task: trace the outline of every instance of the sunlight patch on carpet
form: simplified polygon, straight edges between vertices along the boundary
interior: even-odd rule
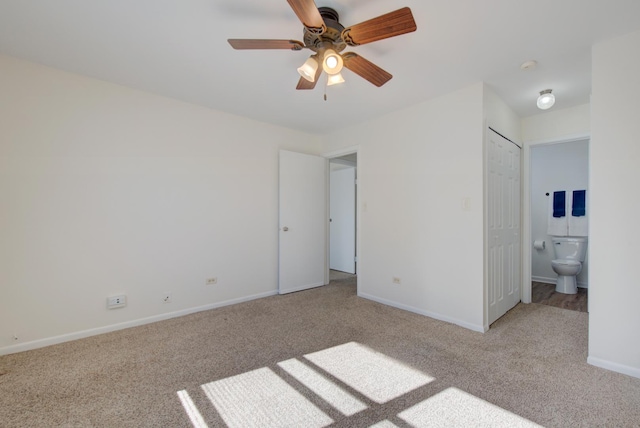
[[[412,426],[455,427],[465,426],[484,427],[540,427],[539,425],[461,390],[451,387],[421,402],[398,414],[397,416]]]
[[[343,382],[375,402],[382,404],[401,396],[433,381],[435,379],[417,370],[407,366],[394,359],[355,342],[351,342],[304,356],[305,358]]]
[[[283,380],[269,368],[261,368],[252,371],[202,385],[203,390],[229,428],[234,428],[300,426],[311,428],[318,428],[330,425],[333,420],[297,391]]]
[[[208,428],[208,426],[204,420],[204,419],[198,410],[195,404],[186,390],[182,390],[177,392],[177,394],[182,404],[184,409],[188,416],[191,421],[194,428]]]
[[[346,416],[350,416],[368,408],[365,404],[320,374],[303,363],[296,359],[291,359],[279,363],[277,365],[324,400],[333,407]]]

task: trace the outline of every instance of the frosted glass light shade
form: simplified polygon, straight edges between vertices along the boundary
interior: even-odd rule
[[[552,93],[551,89],[540,91],[540,95],[537,100],[537,107],[542,110],[546,110],[550,108],[554,105],[555,101],[555,97]]]
[[[331,49],[327,49],[324,54],[323,67],[324,71],[328,74],[331,75],[340,73],[343,67],[343,59],[335,50]]]
[[[316,73],[319,65],[317,60],[313,57],[309,57],[302,66],[297,69],[298,73],[305,79],[310,82],[314,82]]]
[[[336,73],[338,74],[329,75],[328,78],[327,85],[330,86],[337,84],[344,83],[345,81],[341,73]]]

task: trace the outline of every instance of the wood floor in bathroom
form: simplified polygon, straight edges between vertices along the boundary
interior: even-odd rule
[[[578,288],[578,293],[573,295],[555,292],[555,284],[550,284],[532,281],[532,302],[572,310],[583,312],[587,312],[587,289],[583,288]]]

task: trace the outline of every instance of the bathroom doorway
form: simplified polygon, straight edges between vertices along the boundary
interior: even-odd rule
[[[581,271],[577,277],[578,293],[573,295],[555,292],[556,275],[551,266],[551,262],[554,258],[554,251],[548,229],[549,211],[554,191],[588,190],[589,180],[589,137],[585,138],[531,145],[529,158],[530,176],[529,188],[530,192],[528,199],[530,206],[529,211],[530,231],[528,248],[530,252],[530,280],[525,279],[525,287],[530,283],[531,302],[540,303],[563,308],[586,312],[588,311],[588,252]]]

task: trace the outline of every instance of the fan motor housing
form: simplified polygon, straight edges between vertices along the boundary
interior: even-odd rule
[[[305,46],[316,52],[328,42],[332,43],[334,51],[339,52],[345,49],[347,45],[342,38],[342,33],[345,29],[343,25],[339,23],[339,15],[334,9],[327,7],[319,7],[318,9],[326,26],[326,31],[320,35],[312,33],[305,28],[303,34],[303,38]]]

